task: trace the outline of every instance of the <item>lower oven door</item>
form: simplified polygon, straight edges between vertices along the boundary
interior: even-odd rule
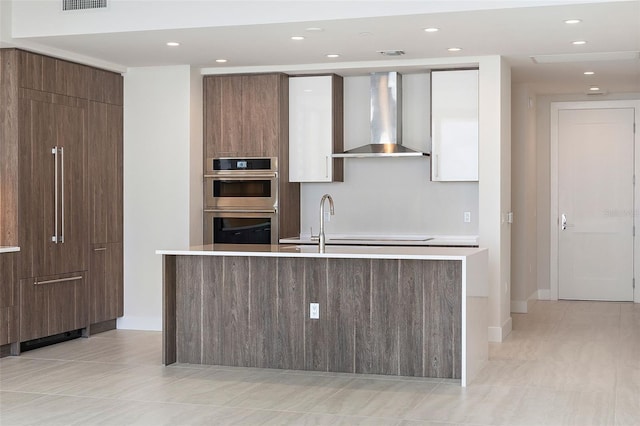
[[[266,210],[262,211],[248,210],[205,210],[204,215],[204,244],[278,244],[278,225],[277,214],[275,210]]]

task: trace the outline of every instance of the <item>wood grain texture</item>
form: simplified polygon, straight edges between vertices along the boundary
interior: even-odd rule
[[[362,364],[366,362],[362,358],[358,359],[358,351],[366,351],[369,340],[368,331],[370,292],[370,259],[328,259],[328,268],[327,308],[330,313],[328,320],[328,341],[332,349],[328,354],[328,370],[339,372],[357,372],[362,370]]]
[[[224,299],[223,264],[224,260],[220,257],[208,257],[203,257],[203,286],[202,290],[203,298],[203,313],[202,324],[203,363],[208,364],[223,364],[223,332],[224,328],[221,320],[224,316],[224,311],[227,307]]]
[[[423,261],[415,260],[400,260],[399,265],[398,294],[398,300],[402,307],[398,312],[398,329],[399,351],[398,355],[399,367],[399,376],[423,376]]]
[[[56,95],[50,97],[51,103],[41,101],[42,97],[37,95],[38,100],[21,97],[20,104],[21,125],[20,129],[19,180],[26,190],[19,193],[20,231],[21,257],[22,259],[21,277],[47,276],[72,271],[86,270],[85,258],[87,249],[87,214],[85,177],[86,103],[73,98]],[[55,228],[54,190],[55,186],[54,159],[50,149],[55,146],[64,147],[64,198],[62,194],[62,186],[59,184],[60,205],[64,205],[64,227],[62,221],[62,209],[58,213],[59,236],[64,229],[65,244],[56,244],[51,241]],[[59,166],[59,182],[62,182],[62,157]],[[31,93],[22,91],[26,95]]]
[[[305,339],[305,306],[309,306],[304,301],[305,283],[304,279],[305,273],[304,267],[300,267],[301,263],[294,259],[288,258],[278,258],[277,263],[277,280],[273,283],[277,288],[276,304],[277,308],[276,315],[277,324],[275,330],[274,348],[275,357],[273,365],[278,368],[299,370],[304,369],[305,359],[304,347]]]
[[[55,59],[55,83],[53,92],[59,94],[67,96],[88,99],[89,91],[90,67],[83,65],[58,59]]]
[[[110,243],[108,244],[96,244],[92,245],[89,253],[89,276],[90,321],[92,324],[114,319],[123,315],[123,247],[122,243]]]
[[[179,333],[195,342],[179,342],[190,353],[196,353],[202,341],[202,363],[239,366],[451,378],[461,378],[461,261],[445,261],[244,257],[202,257],[202,277],[192,278],[199,273],[192,270],[196,258],[181,256],[178,261],[178,281],[192,282],[177,292],[188,291],[177,307],[178,322],[203,324],[198,333],[193,327]],[[309,319],[309,303],[320,303],[320,320]],[[170,342],[175,340],[168,330],[165,334]],[[194,313],[194,307],[201,306],[201,314]],[[203,294],[202,303],[196,300]]]
[[[424,322],[424,343],[425,365],[424,375],[428,377],[440,377],[461,378],[461,261],[435,261],[424,264],[424,309],[425,313]]]
[[[163,255],[163,270],[162,268],[163,278],[162,291],[163,295],[162,304],[163,304],[162,315],[163,326],[162,343],[162,361],[164,365],[174,364],[177,360],[176,333],[176,324],[178,315],[182,316],[183,312],[177,313],[176,308],[176,289],[177,285],[176,266],[176,256]]]
[[[18,246],[18,113],[19,109],[18,98],[18,70],[19,66],[18,51],[13,49],[1,49],[0,54],[0,110],[0,164],[0,245]]]
[[[363,348],[358,348],[359,355],[356,359],[361,361],[356,370],[363,373],[390,374],[399,375],[399,351],[406,349],[399,346],[399,317],[404,308],[405,300],[399,298],[398,277],[399,262],[395,260],[377,260],[371,262],[371,299],[369,330],[363,336],[367,341]]]
[[[176,319],[176,334],[177,358],[178,362],[198,364],[202,362],[202,324],[203,302],[202,296],[203,276],[202,257],[194,256],[183,256],[176,264],[176,310],[181,313]]]
[[[115,105],[119,106],[123,106],[123,77],[119,74],[95,68],[89,68],[88,99],[93,101]]]
[[[96,102],[88,102],[88,137],[87,141],[88,161],[88,189],[90,240],[91,244],[118,242],[122,241],[123,203],[123,112],[120,106]]]
[[[88,316],[88,296],[86,277],[81,273],[72,273],[42,277],[42,280],[54,280],[82,276],[81,280],[73,280],[44,284],[34,284],[34,279],[26,279],[20,280],[20,342],[64,332],[85,328],[89,325]]]
[[[249,304],[250,296],[250,278],[249,269],[250,257],[225,257],[223,265],[223,298],[225,306],[221,320],[223,327],[222,333],[223,337],[223,365],[246,366],[251,366],[250,335],[249,325],[250,321],[250,308]]]
[[[304,332],[305,354],[304,369],[316,371],[328,371],[328,354],[329,350],[328,343],[328,319],[331,313],[328,309],[327,288],[327,279],[328,259],[320,259],[308,258],[301,261],[296,261],[297,265],[302,264],[304,272],[305,298],[304,303],[304,314],[305,328]],[[310,319],[309,310],[310,303],[318,303],[320,308],[319,319]]]
[[[278,285],[277,280],[278,264],[277,259],[271,259],[264,257],[251,257],[249,265],[249,305],[250,309],[248,330],[250,354],[249,365],[261,368],[272,367],[278,364],[278,359],[282,348],[277,347],[278,339]]]
[[[0,345],[4,345],[18,341],[19,334],[18,313],[18,289],[17,266],[17,253],[5,253],[0,255]]]
[[[344,151],[344,102],[343,98],[344,88],[343,77],[334,74],[332,77],[332,103],[333,109],[332,113],[333,127],[332,131],[333,149],[332,153],[340,153]],[[344,158],[332,158],[332,166],[333,174],[332,181],[337,182],[343,182],[344,178]]]

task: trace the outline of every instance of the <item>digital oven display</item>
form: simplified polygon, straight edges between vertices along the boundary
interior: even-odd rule
[[[239,169],[246,169],[247,167],[247,161],[245,160],[240,160],[242,161],[237,161],[236,168]]]

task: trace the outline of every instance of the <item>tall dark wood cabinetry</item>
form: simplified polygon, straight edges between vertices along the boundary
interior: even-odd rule
[[[117,74],[66,61],[14,49],[1,49],[0,55],[4,84],[1,88],[5,96],[0,107],[6,120],[10,117],[11,131],[4,134],[3,146],[16,148],[17,192],[17,244],[22,249],[17,255],[18,298],[20,323],[18,341],[22,342],[77,329],[88,331],[91,324],[111,321],[115,327],[115,318],[122,314],[122,77]]]
[[[299,206],[300,202],[299,183],[289,182],[288,108],[289,98],[288,75],[280,73],[261,74],[205,76],[203,84],[204,98],[204,158],[223,157],[278,157],[278,196],[279,232],[281,237],[298,235],[300,230]]]

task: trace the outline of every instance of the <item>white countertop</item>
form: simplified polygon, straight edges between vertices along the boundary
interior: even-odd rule
[[[20,247],[12,246],[0,246],[0,253],[5,253],[16,252],[20,251]]]
[[[348,234],[326,234],[326,245],[356,245],[395,246],[440,246],[478,247],[478,236],[457,236],[435,235],[370,235]],[[313,244],[317,245],[317,241],[312,241],[309,234],[303,234],[298,237],[286,238],[278,240],[282,244]]]
[[[444,260],[462,260],[470,256],[486,250],[478,248],[462,247],[435,247],[409,246],[333,245],[325,247],[325,252],[319,253],[318,245],[260,245],[238,244],[209,244],[211,245],[195,246],[180,250],[157,250],[155,254],[170,255],[221,256],[287,257],[341,258],[393,259]]]

